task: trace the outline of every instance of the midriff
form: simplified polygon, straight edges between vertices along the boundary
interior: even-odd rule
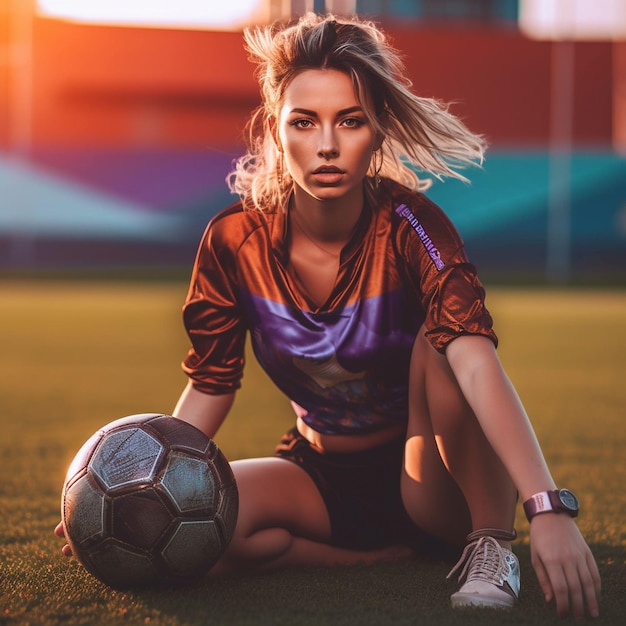
[[[308,426],[299,416],[296,423],[298,432],[315,448],[322,452],[341,453],[359,452],[381,446],[402,436],[406,431],[406,424],[400,423],[391,425],[384,429],[373,432],[353,435],[333,435],[321,433]]]

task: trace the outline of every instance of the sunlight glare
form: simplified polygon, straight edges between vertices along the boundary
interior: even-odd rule
[[[186,28],[235,28],[249,23],[259,16],[267,2],[263,0],[226,0],[222,1],[192,0],[131,0],[37,0],[40,15],[81,22],[122,25]]]
[[[521,31],[529,37],[541,39],[571,39],[606,40],[626,38],[626,0],[520,0],[519,9],[519,23]]]

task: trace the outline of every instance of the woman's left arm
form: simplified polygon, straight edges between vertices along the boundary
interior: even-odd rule
[[[488,440],[505,466],[524,501],[539,492],[555,489],[555,485],[529,419],[517,393],[504,370],[491,340],[479,335],[464,335],[453,340],[446,349],[447,358],[464,395],[475,414]],[[571,610],[575,617],[584,617],[586,603],[588,614],[595,618],[599,612],[600,579],[595,560],[572,518],[564,514],[545,513],[534,517],[530,529],[532,562],[547,601],[555,600],[559,615],[565,615]]]

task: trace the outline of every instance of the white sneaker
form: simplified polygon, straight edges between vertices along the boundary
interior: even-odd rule
[[[520,574],[519,563],[516,556],[509,550],[503,547],[492,536],[481,536],[470,543],[466,546],[460,559],[448,575],[448,579],[462,567],[459,577],[459,582],[464,583],[458,592],[451,595],[451,603],[453,608],[473,606],[475,607],[507,609],[512,607],[518,598],[520,589]]]

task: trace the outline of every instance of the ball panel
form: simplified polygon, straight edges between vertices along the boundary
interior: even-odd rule
[[[105,496],[99,488],[93,484],[88,474],[84,474],[81,478],[76,481],[65,491],[62,514],[66,537],[71,538],[71,541],[79,546],[97,537],[103,537],[105,528]]]
[[[121,588],[139,584],[144,585],[160,579],[159,572],[149,554],[140,552],[120,543],[111,537],[85,553],[84,561],[85,568],[101,580],[112,587]]]
[[[96,449],[89,464],[89,468],[102,482],[109,491],[135,484],[151,482],[155,475],[157,466],[164,452],[163,444],[149,434],[138,428],[129,427],[107,433]]]
[[[151,487],[116,497],[112,500],[111,509],[111,535],[123,542],[142,549],[148,550],[164,535],[173,521],[172,515],[158,495]]]
[[[232,469],[226,458],[219,448],[212,442],[214,448],[211,460],[215,473],[217,474],[218,484],[222,484],[227,485],[235,482],[234,474],[233,474]]]
[[[238,492],[236,484],[233,483],[220,489],[219,502],[216,517],[216,521],[220,524],[226,545],[232,540],[238,515]]]
[[[120,428],[124,426],[140,426],[156,418],[164,416],[163,414],[155,413],[144,413],[140,414],[135,414],[120,418],[109,423],[104,426],[100,431],[107,432]]]
[[[102,431],[98,431],[85,442],[78,451],[70,464],[66,473],[65,484],[69,484],[73,478],[87,467],[89,461],[93,454],[93,452],[100,441],[104,433]]]
[[[216,507],[216,491],[214,478],[206,462],[200,459],[195,459],[178,452],[172,452],[169,456],[167,466],[160,480],[162,485],[179,512],[188,514],[193,512],[213,517]]]
[[[149,426],[157,430],[163,440],[165,440],[173,449],[187,450],[195,452],[202,456],[206,456],[211,446],[212,441],[200,430],[188,423],[182,420],[168,416],[159,416],[149,421]]]
[[[225,546],[222,541],[214,521],[203,521],[186,521],[180,522],[162,552],[163,557],[173,572],[183,576],[187,576],[207,571],[217,560],[222,553]]]

